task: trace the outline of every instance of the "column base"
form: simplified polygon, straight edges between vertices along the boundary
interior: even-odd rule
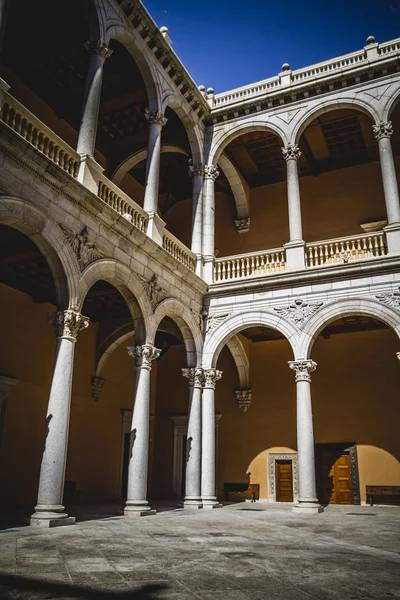
[[[31,526],[34,526],[47,528],[60,526],[71,525],[75,523],[75,517],[69,517],[67,513],[64,512],[65,508],[61,505],[39,505],[35,507],[35,511],[32,515],[29,522]]]
[[[124,516],[135,517],[139,517],[148,516],[156,514],[156,510],[151,508],[146,501],[139,503],[130,502],[128,501],[124,509]]]
[[[324,512],[324,508],[316,502],[300,502],[292,508],[292,512],[300,514],[318,514]]]
[[[200,509],[204,506],[201,499],[185,499],[183,504],[183,508],[186,509]]]
[[[56,519],[48,518],[40,518],[36,516],[32,515],[30,519],[29,524],[36,527],[49,528],[62,526],[73,525],[76,521],[75,517],[70,517],[66,516],[62,518],[54,518]]]
[[[306,245],[303,240],[298,240],[300,241],[295,241],[284,244],[285,251],[286,255],[286,261],[287,269],[290,270],[305,269],[305,253]]]
[[[205,509],[210,509],[221,508],[223,505],[219,503],[217,499],[215,498],[210,498],[206,499],[202,499],[202,508]]]

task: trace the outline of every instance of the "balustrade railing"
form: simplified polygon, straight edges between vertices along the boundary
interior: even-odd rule
[[[338,263],[347,263],[351,261],[375,257],[383,256],[387,254],[387,248],[384,232],[376,232],[374,233],[366,234],[310,243],[306,243],[306,266],[309,267]]]
[[[266,275],[286,270],[286,265],[285,252],[283,248],[266,251],[242,255],[226,257],[216,259],[214,271],[214,278],[216,282],[249,277],[259,275]]]
[[[115,210],[124,217],[142,232],[146,233],[148,222],[148,216],[146,212],[127,195],[109,180],[104,177],[99,182],[98,196],[102,200],[109,206]]]
[[[4,100],[1,110],[1,120],[30,144],[45,155],[49,159],[73,177],[77,177],[79,168],[80,160],[79,154],[73,149],[20,103],[8,93],[4,93]]]
[[[191,271],[195,273],[196,267],[196,255],[190,251],[187,247],[168,231],[164,231],[163,236],[163,247],[169,254],[186,267]]]

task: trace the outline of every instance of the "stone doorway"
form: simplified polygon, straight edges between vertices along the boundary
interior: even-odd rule
[[[331,444],[317,444],[315,448],[317,491],[318,498],[322,505],[333,504],[341,504],[345,505],[360,504],[359,476],[358,469],[357,448],[356,444],[337,443]]]
[[[272,503],[277,502],[290,502],[298,500],[298,464],[297,453],[268,453],[268,502]],[[292,500],[287,499],[283,500],[282,497],[281,483],[280,474],[282,468],[277,465],[282,464],[290,465],[292,488]],[[286,498],[288,498],[287,482],[288,470],[286,466],[286,482],[284,485]],[[277,474],[278,469],[279,470],[278,477]]]

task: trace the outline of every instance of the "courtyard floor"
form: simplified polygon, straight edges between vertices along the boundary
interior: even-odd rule
[[[389,600],[400,597],[400,507],[329,506],[323,514],[310,516],[292,514],[291,506],[262,504],[239,503],[211,511],[168,510],[146,518],[103,517],[81,521],[73,526],[50,529],[19,527],[0,530],[0,596],[2,600],[18,598],[28,599],[137,600],[141,599],[200,600]]]

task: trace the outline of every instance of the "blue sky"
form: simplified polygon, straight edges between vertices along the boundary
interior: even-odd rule
[[[158,26],[167,26],[175,51],[197,84],[214,88],[217,93],[276,75],[280,70],[283,63],[288,62],[293,70],[362,48],[368,35],[374,35],[377,41],[385,41],[400,36],[400,0],[338,0],[334,1],[298,0],[275,1],[259,0],[248,2],[241,0],[204,0],[200,2],[177,0],[145,0],[144,4]]]

